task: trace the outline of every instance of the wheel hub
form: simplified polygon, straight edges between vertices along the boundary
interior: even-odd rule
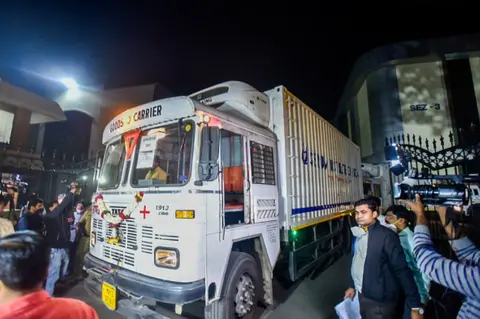
[[[236,305],[235,310],[237,315],[241,317],[247,314],[253,310],[255,297],[255,289],[252,278],[247,274],[242,274],[239,279],[236,286],[237,292],[235,298],[235,303]]]

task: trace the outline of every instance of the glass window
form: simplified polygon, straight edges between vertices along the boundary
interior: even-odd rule
[[[116,188],[119,184],[124,161],[125,159],[125,144],[123,139],[109,145],[106,150],[103,165],[102,172],[99,179],[99,189],[105,189]]]
[[[143,132],[137,143],[135,161],[132,177],[132,184],[135,186],[144,187],[162,185],[186,184],[190,177],[192,157],[192,151],[195,124],[191,121],[180,124],[176,123]]]
[[[260,184],[275,185],[275,178],[274,157],[273,148],[251,141],[250,144],[251,160],[252,180],[253,184]]]
[[[13,113],[2,110],[0,110],[0,143],[4,143],[9,144],[11,139],[11,134],[13,126],[14,119],[14,115]]]

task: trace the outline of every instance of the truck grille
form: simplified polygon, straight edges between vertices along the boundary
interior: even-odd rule
[[[116,245],[111,245],[106,243],[107,239],[111,236],[112,231],[107,222],[98,215],[95,215],[92,222],[92,231],[95,231],[97,240],[104,243],[101,254],[104,259],[119,266],[126,266],[135,267],[135,255],[140,252],[143,254],[153,255],[153,241],[179,242],[179,236],[155,233],[153,225],[137,225],[134,218],[127,219],[120,224],[119,230],[120,242]],[[112,214],[116,217],[124,207],[117,207],[111,207]]]
[[[120,241],[118,244],[119,247],[124,248],[135,251],[138,250],[137,241],[137,226],[134,219],[129,219],[122,222],[119,227],[118,232],[120,237]],[[112,229],[107,227],[106,238],[110,237],[112,233]]]
[[[104,245],[103,248],[103,257],[110,260],[110,261],[114,261],[118,266],[122,266],[127,265],[133,267],[135,267],[135,252],[134,252],[119,248],[119,247],[111,245]]]

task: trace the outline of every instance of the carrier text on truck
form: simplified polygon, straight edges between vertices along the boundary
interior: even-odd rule
[[[185,97],[178,97],[159,100],[127,110],[113,119],[105,129],[103,139],[106,149],[94,202],[90,250],[85,261],[88,277],[85,284],[90,292],[102,300],[108,308],[122,312],[126,304],[139,313],[153,315],[156,303],[173,304],[179,315],[184,305],[204,300],[206,318],[251,318],[258,302],[268,305],[273,302],[272,281],[274,267],[283,269],[291,280],[296,280],[314,269],[329,256],[340,253],[349,247],[350,235],[347,219],[362,191],[361,165],[359,148],[281,85],[264,93],[242,82],[226,82]]]

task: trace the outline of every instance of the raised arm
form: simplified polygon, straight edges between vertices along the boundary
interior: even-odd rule
[[[480,269],[445,258],[436,251],[433,244],[428,227],[424,225],[418,225],[415,227],[414,240],[414,253],[419,269],[434,281],[446,287],[461,293],[470,298],[477,298],[480,294]]]
[[[59,217],[66,212],[67,212],[67,208],[72,207],[72,205],[74,201],[74,194],[71,192],[69,192],[60,204],[51,212],[46,215],[49,218],[57,218]]]

